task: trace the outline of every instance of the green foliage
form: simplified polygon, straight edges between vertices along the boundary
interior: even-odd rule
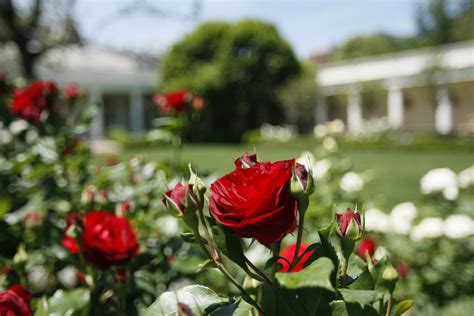
[[[276,89],[299,70],[299,65],[290,46],[279,34],[273,25],[253,20],[244,20],[234,24],[219,22],[211,22],[205,23],[172,47],[162,61],[160,88],[165,92],[184,88],[193,90],[207,101],[207,105],[202,114],[202,124],[195,130],[189,132],[186,137],[193,140],[238,141],[245,130],[259,126],[265,121],[282,120],[282,112],[276,94]]]

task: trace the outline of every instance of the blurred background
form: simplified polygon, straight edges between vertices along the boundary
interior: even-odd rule
[[[177,161],[183,171],[189,160],[209,182],[233,169],[233,160],[244,152],[257,152],[260,160],[280,160],[295,157],[312,167],[316,181],[315,208],[310,212],[316,226],[328,219],[328,210],[335,207],[343,209],[343,202],[356,203],[371,214],[367,229],[390,251],[398,257],[400,270],[405,273],[400,292],[414,296],[418,313],[437,316],[440,307],[445,315],[469,315],[473,309],[474,273],[474,220],[474,21],[474,0],[358,0],[314,1],[186,0],[178,1],[140,0],[0,0],[0,67],[18,87],[33,79],[54,80],[62,86],[77,84],[88,100],[97,105],[90,130],[80,136],[91,145],[94,163],[102,166],[125,162],[136,156],[158,163],[170,180],[183,175],[169,166]],[[164,114],[153,96],[185,89],[204,99],[198,118],[189,121],[180,138],[180,156],[176,156],[176,143],[163,127]]]

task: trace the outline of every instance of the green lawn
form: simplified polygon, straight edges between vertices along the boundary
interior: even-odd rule
[[[370,170],[373,179],[366,188],[367,192],[379,201],[386,207],[391,207],[397,203],[409,200],[415,200],[420,197],[419,180],[428,170],[440,167],[448,167],[457,172],[469,166],[474,164],[474,152],[464,151],[436,150],[381,150],[375,149],[365,150],[349,149],[341,152],[352,160],[356,171],[361,172]],[[221,174],[233,170],[233,158],[244,152],[253,152],[253,145],[195,144],[191,145],[185,145],[182,155],[183,161],[190,161],[201,170],[215,171]],[[312,145],[297,143],[280,145],[258,145],[257,150],[260,160],[278,160],[296,157],[304,150],[312,149]],[[172,154],[169,146],[127,150],[121,158],[127,158],[139,154],[149,159],[161,160],[170,158]]]

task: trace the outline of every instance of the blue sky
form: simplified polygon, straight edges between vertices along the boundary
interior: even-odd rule
[[[150,14],[143,11],[132,11],[126,15],[113,15],[120,9],[129,6],[135,2],[131,0],[78,0],[76,10],[76,14],[83,34],[93,42],[123,49],[144,50],[162,52],[173,43],[192,30],[201,22],[212,20],[236,21],[243,18],[257,18],[274,23],[282,34],[293,46],[298,56],[304,58],[315,52],[321,52],[342,42],[349,37],[360,33],[367,34],[382,31],[398,35],[410,35],[416,31],[415,15],[416,4],[422,0],[276,0],[201,0],[199,13],[196,19],[186,18],[174,18],[169,15],[188,16],[197,0],[177,0],[173,1],[153,0],[144,1],[150,6],[164,12],[164,16],[160,14]]]

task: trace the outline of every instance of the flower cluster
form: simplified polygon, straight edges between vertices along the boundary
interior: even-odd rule
[[[198,111],[202,110],[205,106],[205,102],[203,98],[194,95],[191,91],[187,90],[180,90],[182,91],[177,91],[166,94],[156,94],[153,98],[154,103],[158,106],[163,113],[177,112],[177,113],[185,111],[189,104],[194,110]]]
[[[50,109],[53,105],[57,96],[58,89],[55,83],[51,81],[39,81],[35,82],[25,89],[19,89],[15,91],[13,100],[11,104],[11,111],[27,121],[37,121],[45,110]]]

